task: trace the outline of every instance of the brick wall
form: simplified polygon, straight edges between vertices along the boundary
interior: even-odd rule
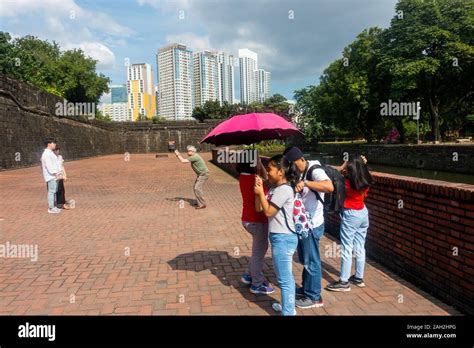
[[[474,314],[474,185],[459,184],[378,173],[373,173],[375,184],[370,190],[366,203],[369,211],[370,224],[366,244],[368,256],[386,266],[426,291],[467,313]],[[327,232],[339,238],[339,216],[326,216]]]
[[[373,172],[375,183],[370,190],[366,203],[369,211],[370,224],[366,244],[367,255],[429,293],[469,314],[474,314],[474,185],[460,184]],[[339,239],[339,216],[329,214],[326,218],[326,231]],[[221,164],[216,162],[216,152],[213,151],[214,162],[236,177],[235,164]],[[457,257],[455,252],[457,247]]]
[[[88,157],[128,152],[132,153],[167,152],[168,140],[174,140],[181,151],[189,144],[195,145],[203,151],[210,151],[211,145],[198,143],[217,123],[215,122],[200,123],[195,121],[175,122],[167,122],[156,124],[149,122],[129,122],[125,123],[111,122],[105,122],[92,119],[73,117],[55,117],[56,103],[62,103],[63,99],[45,92],[27,84],[0,75],[0,169],[10,169],[38,164],[43,148],[43,138],[48,137],[54,137],[60,143],[65,160],[71,160]]]

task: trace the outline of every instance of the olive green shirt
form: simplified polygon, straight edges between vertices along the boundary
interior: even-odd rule
[[[202,175],[200,174],[208,173],[209,171],[204,161],[201,156],[197,154],[194,154],[186,159],[191,163],[192,168],[197,175]]]

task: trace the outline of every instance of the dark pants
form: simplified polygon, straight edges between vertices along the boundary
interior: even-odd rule
[[[57,181],[58,185],[58,189],[56,193],[56,204],[62,207],[66,202],[65,198],[65,194],[64,181],[65,180],[61,179]]]
[[[321,265],[320,248],[319,250],[320,239],[324,233],[324,222],[323,224],[311,230],[307,238],[299,240],[298,247],[298,254],[300,262],[304,265],[303,273],[302,275],[304,295],[313,301],[317,301],[320,300],[321,294],[321,282],[322,276]]]

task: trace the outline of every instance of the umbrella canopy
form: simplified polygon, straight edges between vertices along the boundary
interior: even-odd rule
[[[263,140],[282,139],[293,135],[304,134],[292,124],[282,117],[272,113],[251,113],[243,115],[237,115],[219,124],[208,134],[200,141],[202,142],[214,144],[218,146],[225,145],[249,145]]]

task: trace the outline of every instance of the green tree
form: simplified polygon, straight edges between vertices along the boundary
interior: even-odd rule
[[[285,97],[280,94],[274,94],[263,102],[263,111],[276,114],[290,120],[292,115],[290,113],[290,105]]]
[[[58,62],[58,67],[61,72],[60,84],[59,89],[67,100],[71,102],[90,102],[97,103],[103,93],[108,91],[108,84],[111,80],[102,74],[95,73],[97,61],[84,55],[83,51],[78,49],[73,50],[65,51]]]
[[[474,32],[474,3],[470,0],[400,0],[396,6],[396,13],[387,32],[386,46],[384,53],[384,65],[390,68],[393,78],[391,86],[394,91],[402,95],[416,96],[423,100],[423,107],[427,109],[429,113],[433,140],[441,140],[440,124],[453,118],[465,118],[468,109],[472,107],[473,94]],[[452,110],[460,109],[464,110],[460,113]]]
[[[295,91],[295,98],[297,102],[297,108],[302,114],[308,128],[305,132],[314,136],[331,133],[347,132],[354,136],[363,135],[369,142],[376,137],[375,131],[381,120],[379,109],[380,101],[388,94],[389,90],[384,84],[386,80],[386,74],[379,66],[382,30],[378,28],[372,28],[363,31],[350,45],[343,49],[343,57],[332,62],[325,70],[318,85]]]
[[[40,88],[63,97],[70,102],[86,102],[97,103],[103,93],[108,91],[108,84],[110,80],[102,74],[96,74],[96,67],[97,61],[84,55],[83,51],[78,49],[65,51],[61,51],[59,45],[55,42],[46,41],[30,35],[12,40],[9,33],[0,32],[0,73],[10,76],[16,79],[30,83]]]
[[[95,119],[108,122],[112,121],[112,119],[110,115],[108,114],[103,114],[102,111],[101,111],[97,109],[95,115]]]

